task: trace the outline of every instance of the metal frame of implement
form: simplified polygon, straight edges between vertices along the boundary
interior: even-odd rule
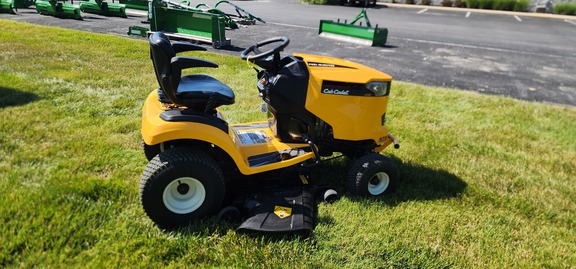
[[[113,16],[126,18],[127,16],[125,10],[127,5],[115,3],[112,1],[112,3],[102,0],[88,0],[80,2],[80,10],[83,12],[97,14],[107,16]]]
[[[384,46],[387,40],[388,30],[387,28],[379,28],[377,24],[376,27],[372,27],[368,18],[365,7],[350,23],[345,22],[341,24],[339,19],[335,22],[331,20],[320,20],[319,35],[323,37],[370,46]],[[367,26],[362,26],[362,22],[358,25],[354,24],[363,18],[365,21]]]
[[[35,4],[37,12],[42,15],[48,15],[57,17],[62,18],[70,18],[80,20],[82,20],[80,9],[78,5],[74,5],[72,0],[70,4],[62,3],[65,1],[51,0],[45,1],[37,0]]]

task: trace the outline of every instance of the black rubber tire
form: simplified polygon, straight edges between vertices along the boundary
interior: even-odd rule
[[[166,150],[153,158],[147,165],[140,182],[140,200],[146,214],[161,228],[171,228],[184,225],[195,219],[202,218],[217,213],[225,197],[226,188],[223,173],[217,162],[205,152],[190,148],[180,147]],[[175,186],[175,182],[179,182],[177,188],[179,193],[181,185],[186,185],[184,193],[192,200],[202,196],[202,191],[205,196],[197,201],[195,206],[183,209],[179,212],[174,212],[180,209],[169,209],[171,204],[174,208],[182,205],[186,206],[185,202],[181,202],[177,199],[182,197],[173,198],[178,195],[175,191],[170,192],[170,188]],[[192,187],[186,184],[182,184],[180,180],[193,183]],[[188,194],[189,189],[201,191]]]
[[[221,220],[231,223],[240,223],[242,219],[242,216],[240,211],[237,207],[233,206],[228,206],[221,209],[218,214],[218,218]]]
[[[145,155],[148,161],[150,161],[157,155],[161,153],[161,151],[160,144],[154,145],[147,145],[143,140],[142,142],[142,148]]]
[[[397,168],[393,162],[388,158],[377,153],[370,153],[359,158],[353,163],[347,175],[346,184],[349,192],[353,195],[364,197],[383,196],[394,192],[399,182],[399,173]]]

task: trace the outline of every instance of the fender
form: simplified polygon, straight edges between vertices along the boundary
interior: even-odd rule
[[[236,148],[233,138],[229,135],[230,131],[229,128],[225,129],[222,124],[217,124],[213,125],[209,124],[209,120],[194,122],[180,120],[166,121],[162,118],[173,117],[178,117],[166,113],[158,99],[157,91],[152,91],[147,98],[142,109],[142,127],[141,131],[144,142],[149,145],[155,145],[167,141],[171,141],[183,139],[188,139],[204,141],[215,145],[227,152],[232,159],[240,166],[243,161]]]
[[[236,164],[241,173],[245,175],[250,175],[294,165],[314,157],[313,153],[307,153],[291,159],[266,165],[254,167],[250,167],[247,160],[242,155],[234,140],[234,133],[229,129],[223,130],[222,126],[206,124],[208,122],[170,121],[166,121],[161,118],[161,115],[164,110],[158,99],[157,91],[153,91],[147,98],[142,110],[142,136],[145,143],[149,145],[155,145],[167,141],[171,141],[185,139],[196,140],[206,142],[218,147],[225,151]]]

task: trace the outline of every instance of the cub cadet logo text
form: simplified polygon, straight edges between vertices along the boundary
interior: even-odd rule
[[[345,90],[333,89],[326,88],[321,91],[326,94],[344,95],[349,95],[349,90]]]
[[[333,64],[319,63],[311,62],[310,61],[309,66],[325,67],[337,67]]]

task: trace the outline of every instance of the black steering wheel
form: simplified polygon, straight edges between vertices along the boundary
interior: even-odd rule
[[[279,52],[281,51],[289,44],[290,40],[287,37],[283,36],[281,37],[277,37],[268,39],[260,42],[247,48],[242,52],[240,56],[244,60],[256,61],[264,59],[271,55],[275,55],[274,60],[279,60]],[[262,52],[259,49],[260,47],[274,43],[278,43],[276,42],[281,42],[281,44],[274,48],[270,50]],[[256,55],[248,55],[252,53]]]

